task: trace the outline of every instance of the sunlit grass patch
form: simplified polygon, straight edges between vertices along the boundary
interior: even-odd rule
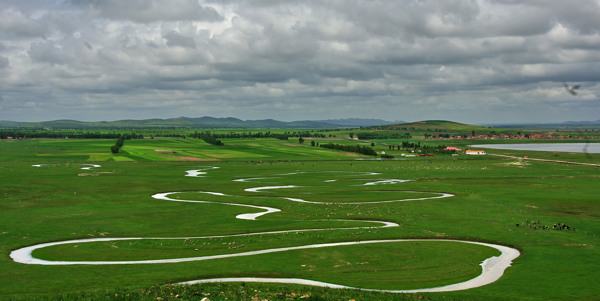
[[[209,157],[222,159],[243,158],[266,158],[270,155],[253,153],[228,149],[216,149],[212,151],[190,151],[191,154],[195,155],[199,155],[205,157]]]

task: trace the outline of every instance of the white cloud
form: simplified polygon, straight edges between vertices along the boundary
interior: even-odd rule
[[[110,120],[118,118],[164,118],[192,114],[239,117],[248,119],[273,118],[285,120],[354,117],[375,117],[394,120],[441,118],[467,122],[498,122],[520,118],[538,121],[558,118],[574,120],[597,119],[600,72],[600,3],[592,0],[583,0],[576,5],[569,1],[512,1],[490,0],[468,1],[313,1],[291,2],[253,1],[140,0],[126,1],[109,0],[27,1],[8,0],[0,4],[0,119],[37,120],[80,117],[90,120]],[[530,105],[541,105],[545,102],[569,109],[563,114],[522,114],[517,112],[521,105],[529,112],[536,112]],[[561,93],[563,80],[583,84],[576,110],[569,104],[574,100]]]
[[[198,1],[188,0],[130,0],[126,1],[114,0],[72,0],[72,4],[84,7],[91,16],[117,20],[123,20],[143,23],[147,23],[159,21],[171,21],[190,20],[207,21],[212,22],[221,21],[222,17],[213,7],[200,5]]]

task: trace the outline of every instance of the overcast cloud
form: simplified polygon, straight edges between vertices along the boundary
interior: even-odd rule
[[[130,0],[3,0],[0,4],[0,120],[33,121],[72,119],[87,121],[207,116],[249,119],[277,119],[283,121],[356,117],[411,121],[430,119],[444,119],[468,123],[545,122],[600,120],[600,0],[514,1],[510,0],[450,1],[411,0],[401,1],[292,1]],[[578,95],[572,96],[563,87],[563,82],[582,85]]]

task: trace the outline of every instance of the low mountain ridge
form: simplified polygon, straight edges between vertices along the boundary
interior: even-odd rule
[[[219,118],[215,117],[206,116],[196,118],[182,117],[163,119],[156,118],[139,120],[134,120],[130,119],[113,121],[86,122],[74,120],[58,120],[38,122],[26,122],[0,121],[0,128],[24,128],[79,129],[106,128],[125,128],[129,129],[142,128],[297,128],[314,129],[325,128],[329,129],[334,128],[349,128],[362,126],[364,124],[373,125],[373,123],[378,124],[380,123],[372,119],[349,119],[349,123],[343,123],[344,119],[337,120],[333,122],[329,122],[321,120],[309,120],[285,122],[272,119],[256,120],[243,120],[232,117]]]
[[[395,124],[389,125],[379,126],[377,128],[394,130],[399,129],[408,129],[412,128],[419,129],[430,129],[461,130],[478,130],[486,128],[484,127],[475,125],[471,125],[452,121],[442,120],[426,120],[424,121],[420,121],[408,123]]]
[[[351,118],[346,118],[344,119],[337,119],[317,120],[317,121],[326,123],[335,124],[343,126],[352,126],[363,127],[383,125],[388,125],[392,124],[405,123],[404,121],[395,121],[393,122],[380,119],[373,119]]]
[[[38,122],[28,122],[0,121],[0,128],[47,129],[140,129],[163,128],[266,128],[312,129],[365,128],[374,128],[384,130],[401,130],[420,129],[466,131],[474,131],[487,130],[495,128],[514,129],[532,129],[600,127],[600,121],[584,121],[541,124],[507,124],[491,126],[479,126],[444,120],[428,120],[406,123],[401,121],[391,122],[379,119],[364,119],[358,118],[315,120],[306,120],[286,122],[272,119],[254,120],[243,120],[232,117],[221,118],[205,116],[196,118],[182,117],[163,119],[157,118],[138,120],[129,119],[113,121],[106,121],[88,122],[66,119]]]

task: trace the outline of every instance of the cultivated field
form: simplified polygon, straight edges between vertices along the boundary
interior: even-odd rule
[[[599,167],[520,159],[538,157],[599,164],[598,154],[562,154],[487,150],[490,155],[477,157],[463,155],[407,158],[400,160],[376,160],[359,154],[320,148],[293,140],[285,141],[272,138],[223,139],[225,146],[211,146],[200,139],[158,139],[128,140],[118,155],[109,151],[115,140],[0,140],[0,252],[0,299],[108,299],[174,299],[247,300],[256,299],[283,300],[310,299],[403,300],[422,297],[433,300],[543,300],[596,299],[600,293],[598,286],[600,211]],[[250,283],[249,277],[308,280],[373,291],[325,288],[302,285]],[[483,273],[481,263],[488,258],[500,268],[499,279],[463,287],[452,285],[467,282]],[[246,282],[199,284],[183,287],[175,284],[188,281],[242,277]],[[511,247],[518,251],[518,257],[508,258],[508,269],[496,258]],[[380,152],[396,141],[377,141],[373,147]],[[326,138],[315,141],[351,144],[359,142]],[[452,291],[428,292],[423,289],[450,286]],[[41,243],[60,243],[37,248]],[[379,291],[412,291],[392,293]]]

